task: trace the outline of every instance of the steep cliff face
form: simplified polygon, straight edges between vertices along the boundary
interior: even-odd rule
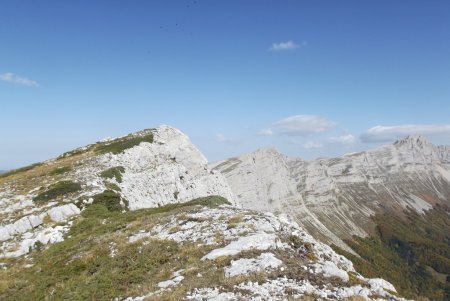
[[[341,240],[355,235],[364,237],[372,230],[373,224],[369,217],[375,213],[395,212],[401,215],[402,210],[413,210],[420,213],[431,208],[436,203],[450,203],[450,187],[449,148],[445,146],[435,146],[419,136],[411,136],[404,139],[372,151],[349,154],[342,157],[309,161],[284,156],[273,150],[259,150],[254,153],[216,163],[210,166],[225,175],[237,198],[244,208],[285,212],[295,215],[298,221],[317,237],[329,243],[333,243],[347,249]]]

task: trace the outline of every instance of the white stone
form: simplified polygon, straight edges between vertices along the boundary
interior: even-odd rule
[[[221,256],[232,256],[240,253],[241,251],[254,249],[259,250],[267,250],[271,248],[275,248],[278,246],[282,246],[277,242],[277,238],[275,234],[259,233],[249,236],[241,237],[237,240],[232,242],[226,246],[222,248],[216,249],[212,251],[203,257],[202,256],[202,260],[208,259],[211,260]]]
[[[243,274],[246,274],[259,271],[268,271],[272,269],[276,269],[284,263],[275,257],[275,255],[271,253],[263,253],[258,257],[249,259],[245,258],[231,261],[231,266],[225,268],[225,273],[226,277],[232,277]]]
[[[341,279],[345,282],[349,281],[349,277],[347,272],[337,267],[335,263],[330,261],[329,261],[321,263],[317,263],[313,265],[315,274],[323,274],[324,277],[337,277]]]
[[[392,291],[393,292],[397,292],[395,288],[392,284],[385,280],[380,278],[373,278],[375,279],[370,279],[369,278],[368,283],[371,287],[371,289],[376,291],[379,292],[386,290]]]
[[[76,206],[74,204],[70,203],[71,204],[67,204],[60,206],[54,207],[49,210],[44,214],[47,215],[54,221],[59,222],[64,221],[68,218],[72,216],[80,214],[80,209]]]
[[[34,215],[28,215],[30,216],[25,216],[11,224],[5,225],[7,226],[0,227],[0,241],[5,241],[11,239],[13,236],[24,233],[42,224],[42,219]]]

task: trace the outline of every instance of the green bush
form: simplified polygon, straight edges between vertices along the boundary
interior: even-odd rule
[[[93,148],[93,145],[90,145],[83,148],[80,148],[66,152],[56,158],[59,159],[67,158],[75,156],[80,155],[89,151]]]
[[[121,188],[118,186],[116,184],[107,182],[106,184],[105,182],[105,186],[107,190],[120,191],[121,191]]]
[[[210,196],[198,198],[188,202],[181,204],[184,206],[198,205],[209,206],[229,205],[231,205],[231,203],[225,198],[220,196],[215,195],[211,196]]]
[[[125,170],[123,166],[116,166],[118,167],[113,167],[105,170],[100,173],[100,176],[104,178],[115,178],[118,183],[121,183],[122,181],[122,174]]]
[[[81,215],[86,218],[107,218],[110,216],[110,212],[106,206],[102,204],[92,204],[82,211]]]
[[[46,201],[57,198],[57,197],[71,193],[81,190],[81,185],[78,183],[70,181],[61,181],[51,185],[50,185],[46,191],[40,193],[35,197],[33,199],[34,202],[39,202]]]
[[[122,138],[117,139],[110,142],[106,142],[102,143],[96,147],[96,152],[99,154],[111,153],[116,154],[121,153],[125,150],[133,147],[138,145],[143,142],[153,143],[153,135],[154,134],[150,133],[142,136],[129,136]]]
[[[102,205],[107,208],[107,210],[111,212],[118,211],[120,212],[124,209],[120,203],[122,199],[122,198],[119,194],[114,191],[110,190],[105,190],[104,192],[97,194],[93,196],[93,203],[91,204],[97,204]]]

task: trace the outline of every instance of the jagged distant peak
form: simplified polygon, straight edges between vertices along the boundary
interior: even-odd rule
[[[254,154],[260,154],[265,155],[263,154],[276,155],[282,155],[278,150],[272,147],[262,147],[264,148],[260,148],[255,151]]]
[[[417,134],[413,134],[405,137],[394,142],[393,144],[397,146],[401,146],[405,145],[411,147],[417,147],[422,148],[426,146],[429,146],[434,145],[428,141],[423,135]]]

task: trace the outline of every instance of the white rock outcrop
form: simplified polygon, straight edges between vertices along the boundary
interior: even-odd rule
[[[121,189],[122,196],[129,201],[129,206],[131,210],[156,207],[172,203],[182,203],[200,197],[219,195],[234,203],[235,198],[225,178],[221,173],[213,171],[208,167],[206,158],[201,153],[192,143],[187,136],[177,129],[163,125],[151,131],[153,135],[153,143],[144,142],[119,154],[106,154],[99,157],[98,162],[105,169],[111,167],[122,166],[125,170],[122,175],[122,179],[120,183],[115,182]],[[87,176],[92,175],[92,170],[86,169]],[[101,186],[98,180],[91,180]]]
[[[13,236],[24,233],[33,229],[42,224],[43,220],[39,217],[34,215],[30,215],[21,218],[13,223],[0,227],[0,241],[5,241],[11,239]]]
[[[267,250],[271,248],[275,248],[278,246],[283,247],[277,242],[275,234],[267,233],[258,233],[249,236],[241,237],[237,240],[232,242],[226,246],[220,249],[216,249],[205,255],[202,259],[203,260],[207,259],[212,260],[222,256],[230,256],[238,254],[243,251],[248,250],[254,249],[259,250]]]
[[[283,262],[277,258],[273,253],[268,252],[266,253],[262,253],[259,257],[250,259],[244,258],[236,260],[231,261],[230,267],[225,268],[225,277],[233,277],[239,275],[245,275],[249,273],[261,271],[269,271],[277,268],[284,264]]]
[[[57,222],[61,222],[66,220],[70,217],[80,214],[80,209],[76,206],[74,204],[70,203],[71,204],[66,204],[61,206],[57,206],[52,208],[43,214],[42,216],[49,216],[53,221]]]
[[[326,300],[343,300],[355,296],[363,297],[368,300],[404,300],[393,295],[395,291],[390,283],[380,279],[367,279],[357,273],[348,259],[335,253],[329,246],[319,242],[307,233],[288,215],[264,214],[226,206],[216,208],[199,207],[188,212],[177,213],[166,222],[155,226],[149,231],[140,231],[129,238],[129,242],[146,244],[155,239],[174,240],[182,244],[194,243],[213,246],[219,244],[210,238],[223,234],[220,245],[202,257],[202,260],[211,260],[213,265],[218,258],[231,258],[229,265],[224,267],[223,272],[226,278],[240,277],[254,273],[266,273],[270,275],[257,282],[245,281],[225,287],[212,287],[194,288],[184,298],[188,300],[287,300],[289,296],[300,299],[309,296],[314,296]],[[171,279],[158,283],[158,292],[149,292],[146,296],[159,294],[161,290],[175,286],[184,279],[180,274],[173,274]],[[359,284],[349,284],[349,272],[361,283]],[[302,271],[298,278],[293,278],[290,269],[298,269]],[[283,262],[288,258],[292,258],[297,255],[294,267],[291,261]],[[290,244],[291,237],[296,237],[297,244]],[[240,217],[240,222],[236,223],[236,216]],[[310,252],[314,256],[305,256]],[[326,280],[333,277],[333,281]],[[196,277],[202,277],[199,273]],[[309,245],[308,249],[303,247]]]

